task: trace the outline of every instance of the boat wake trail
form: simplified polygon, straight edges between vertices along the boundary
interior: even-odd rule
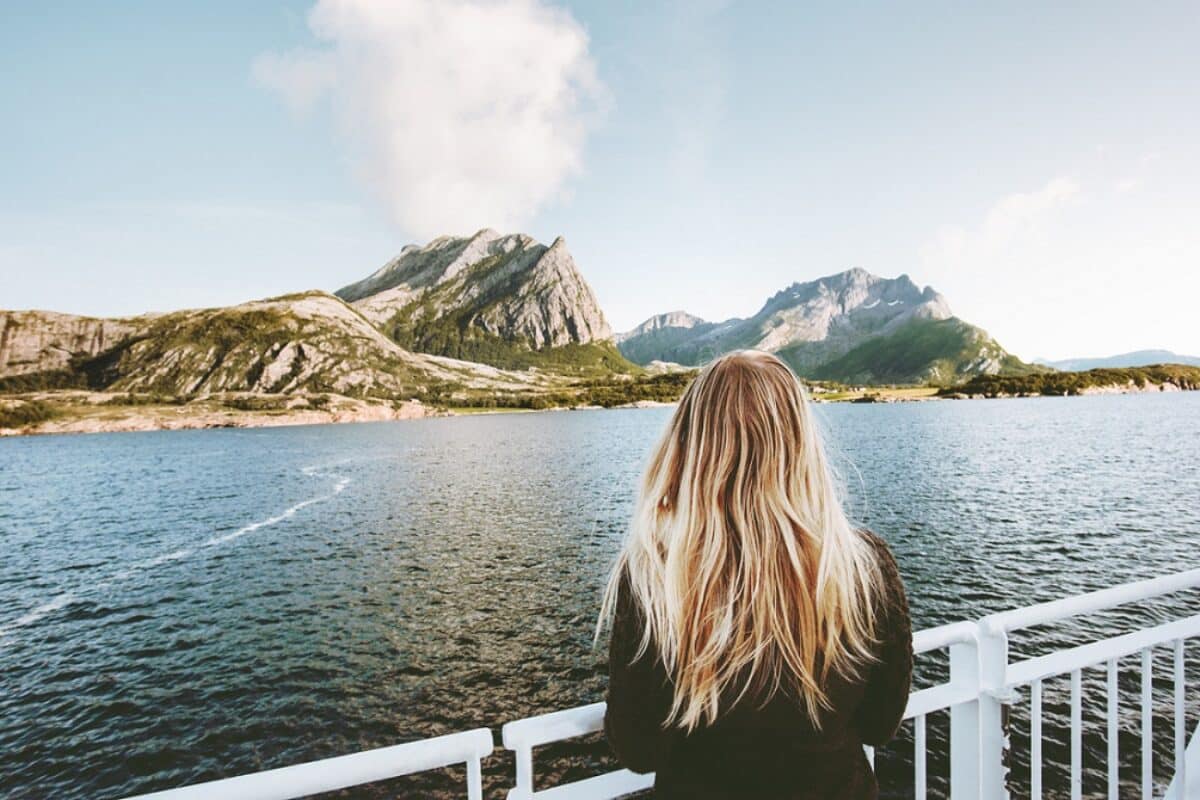
[[[332,490],[327,494],[302,501],[294,505],[277,515],[247,525],[235,531],[210,538],[204,543],[203,547],[211,547],[235,540],[258,529],[271,526],[294,516],[301,510],[309,506],[331,500],[347,488],[351,481],[349,477],[328,473],[321,473],[314,467],[305,467],[302,471],[310,477],[336,477],[337,480]]]
[[[303,500],[273,516],[250,523],[236,530],[211,537],[198,546],[181,548],[132,565],[118,572],[106,580],[65,592],[38,606],[12,621],[0,624],[0,645],[16,630],[34,624],[43,618],[84,598],[89,594],[105,590],[136,575],[168,563],[181,560],[234,541],[252,532],[275,525],[293,517],[305,508],[332,500],[344,491],[352,481],[350,477],[330,471],[330,467],[315,466],[304,467],[301,471],[304,475],[315,478],[331,478],[335,481],[331,490],[323,494]]]

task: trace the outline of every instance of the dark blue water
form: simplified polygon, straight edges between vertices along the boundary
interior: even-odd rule
[[[594,701],[604,689],[604,655],[591,647],[592,626],[604,575],[623,534],[641,464],[671,409],[564,412],[313,427],[0,439],[0,797],[115,797],[447,733]],[[1175,395],[824,406],[820,410],[848,479],[856,515],[891,542],[906,578],[916,623],[923,627],[1200,565],[1200,392]],[[1052,633],[1054,643],[1109,632],[1200,604],[1189,595]],[[551,776],[588,774],[608,763],[602,743],[586,742],[549,749],[538,769]],[[903,739],[879,761],[886,793],[903,796],[910,782],[909,745]],[[453,772],[397,781],[359,794],[435,795],[458,785]],[[1048,685],[1047,755],[1061,754],[1063,683]],[[1102,751],[1102,674],[1088,674],[1090,751]],[[1161,685],[1159,778],[1169,774],[1169,681]],[[1137,675],[1129,670],[1123,736],[1135,737]],[[512,772],[500,753],[487,770],[495,797]],[[1137,739],[1123,742],[1129,779],[1135,778]],[[945,758],[931,752],[934,789],[941,788]],[[931,658],[922,675],[933,680],[943,667]],[[1023,721],[1017,709],[1013,735],[1020,750]],[[933,717],[931,743],[945,733]],[[1165,651],[1157,674],[1169,678]],[[1062,775],[1050,769],[1049,790]]]

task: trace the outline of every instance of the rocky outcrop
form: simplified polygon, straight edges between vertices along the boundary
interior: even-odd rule
[[[813,281],[796,283],[773,295],[755,315],[712,324],[680,311],[655,317],[616,339],[623,355],[640,364],[661,360],[696,366],[733,349],[751,348],[777,353],[804,376],[857,381],[884,380],[881,370],[888,372],[887,381],[914,382],[951,380],[964,375],[1015,368],[1018,363],[983,332],[954,318],[945,298],[929,287],[919,288],[906,274],[890,280],[857,268]],[[889,343],[908,354],[894,370],[872,355]]]
[[[149,317],[126,319],[104,319],[41,311],[0,311],[0,376],[27,374],[67,368],[72,361],[95,356],[117,345],[148,324]]]
[[[561,236],[548,247],[523,234],[502,235],[487,228],[468,238],[441,237],[423,246],[409,245],[400,255],[363,280],[340,289],[335,293],[399,341],[430,344],[429,352],[440,352],[435,344],[450,335],[475,333],[504,341],[521,343],[535,350],[608,340],[612,334],[593,292],[582,277]]]

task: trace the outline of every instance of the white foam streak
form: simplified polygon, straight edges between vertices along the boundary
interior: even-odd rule
[[[331,472],[322,472],[316,465],[302,468],[303,474],[310,477],[331,477],[337,479],[331,491],[326,494],[304,500],[269,518],[251,523],[231,532],[211,537],[198,548],[186,547],[134,564],[118,572],[108,579],[73,591],[68,591],[39,606],[10,622],[0,626],[0,644],[14,630],[32,625],[43,618],[76,602],[88,593],[106,589],[137,574],[169,563],[186,559],[199,549],[213,548],[236,540],[252,532],[275,525],[294,516],[306,507],[328,501],[340,494],[351,484],[351,478]]]
[[[46,603],[39,606],[5,626],[0,627],[0,640],[12,630],[32,624],[49,614],[73,603],[77,599],[75,594],[69,592],[61,595]]]

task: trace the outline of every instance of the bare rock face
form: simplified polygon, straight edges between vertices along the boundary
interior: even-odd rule
[[[104,319],[41,311],[0,311],[0,376],[29,374],[66,368],[72,360],[94,356],[113,347],[146,325],[148,318],[122,319]]]
[[[577,269],[562,237],[546,246],[523,234],[502,235],[487,228],[468,238],[441,237],[423,246],[409,245],[401,254],[367,278],[338,290],[335,294],[350,303],[368,319],[393,334],[401,332],[420,341],[438,341],[430,331],[437,328],[439,334],[474,330],[501,340],[522,342],[535,350],[611,339],[612,334],[593,292]]]
[[[869,337],[894,331],[913,319],[941,320],[950,318],[952,314],[944,298],[930,287],[919,289],[906,274],[893,279],[880,278],[860,268],[806,283],[796,283],[773,296],[759,312],[747,322],[746,329],[758,335],[753,347],[771,352],[787,349],[794,351],[800,366],[806,367],[845,353]]]

